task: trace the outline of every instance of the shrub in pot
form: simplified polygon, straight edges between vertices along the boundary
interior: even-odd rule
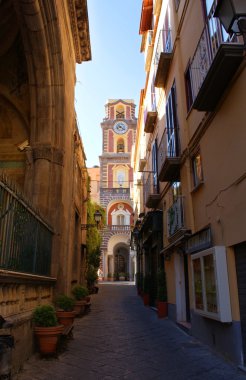
[[[166,278],[165,272],[163,269],[159,269],[157,275],[157,304],[158,316],[159,318],[163,318],[167,317],[168,313],[167,293]]]
[[[147,274],[144,276],[143,283],[143,295],[144,305],[147,306],[149,305],[150,299],[150,295],[149,297],[150,291],[150,276],[151,275]]]
[[[37,338],[40,352],[42,354],[55,354],[58,340],[59,333],[60,335],[63,329],[63,326],[59,324],[57,319],[56,312],[53,306],[48,304],[44,304],[46,305],[37,306],[34,310],[32,319],[34,323],[34,333]]]
[[[59,295],[56,299],[56,305],[58,308],[56,312],[57,317],[59,322],[65,326],[65,328],[72,325],[74,320],[75,315],[74,308],[75,301],[73,298],[66,295]]]
[[[90,302],[89,292],[87,288],[83,286],[78,284],[79,285],[75,285],[72,289],[72,293],[75,299],[74,310],[76,315],[78,316],[83,314],[85,310],[86,306],[87,303]]]

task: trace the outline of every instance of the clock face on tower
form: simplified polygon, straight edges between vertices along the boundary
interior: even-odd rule
[[[128,126],[123,122],[119,122],[115,123],[115,124],[113,128],[114,132],[118,134],[122,134],[126,133],[126,132],[128,128]]]

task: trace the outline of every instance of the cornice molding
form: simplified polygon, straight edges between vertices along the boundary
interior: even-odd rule
[[[82,61],[87,61],[91,60],[91,50],[89,28],[89,23],[87,5],[87,0],[68,0],[69,11],[74,45],[76,60],[77,63],[82,63]]]

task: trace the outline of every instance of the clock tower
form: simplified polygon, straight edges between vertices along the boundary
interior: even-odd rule
[[[109,99],[105,105],[106,115],[101,124],[103,140],[103,150],[100,158],[100,204],[106,209],[107,226],[102,232],[102,269],[104,279],[111,278],[118,280],[121,274],[127,280],[134,278],[135,270],[135,264],[134,260],[130,255],[130,243],[131,224],[133,224],[133,211],[132,206],[131,193],[133,186],[133,171],[131,167],[131,153],[135,138],[137,124],[137,120],[135,116],[135,105],[133,99]]]

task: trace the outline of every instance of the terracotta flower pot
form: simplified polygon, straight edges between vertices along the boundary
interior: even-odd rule
[[[75,316],[75,312],[73,311],[69,311],[57,310],[56,312],[57,318],[60,324],[61,324],[66,328],[68,326],[72,325],[74,321]]]
[[[145,293],[143,295],[143,301],[145,306],[149,306],[150,301],[150,297],[149,294]]]
[[[74,311],[76,316],[80,316],[81,315],[85,312],[86,300],[78,300],[77,302],[76,300],[74,307]]]
[[[163,301],[158,301],[157,305],[158,313],[158,317],[161,318],[166,318],[168,315],[168,303]]]
[[[56,351],[57,344],[58,340],[58,336],[62,333],[64,326],[62,325],[57,325],[59,326],[47,327],[34,327],[34,332],[38,340],[39,348],[41,354],[54,354]]]

